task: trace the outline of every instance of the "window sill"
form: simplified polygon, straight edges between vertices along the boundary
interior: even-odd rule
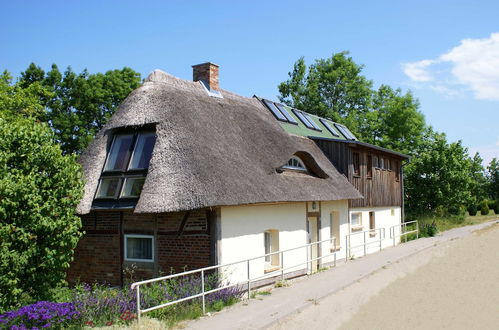
[[[330,248],[330,252],[337,252],[341,250],[341,246],[338,246]]]
[[[351,229],[352,232],[362,231],[363,229],[363,227],[361,226],[352,226]]]
[[[265,274],[270,273],[275,271],[280,270],[280,267],[275,265],[270,265],[272,266],[265,266],[264,273]]]

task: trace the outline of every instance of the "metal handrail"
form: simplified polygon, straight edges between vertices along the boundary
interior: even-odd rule
[[[312,246],[328,242],[333,243],[336,247],[336,238],[333,237],[325,240],[309,243],[301,246],[273,252],[255,257],[250,258],[234,262],[211,266],[184,272],[136,282],[132,283],[131,290],[136,289],[137,309],[137,318],[140,323],[141,314],[182,302],[202,297],[202,302],[203,314],[206,314],[206,307],[205,296],[212,293],[231,287],[247,285],[247,294],[249,300],[251,293],[251,283],[255,281],[274,277],[280,271],[282,281],[285,277],[285,271],[295,268],[302,265],[307,265],[312,262],[333,256],[334,258],[333,265],[336,266],[336,251],[316,258],[312,258]],[[201,292],[193,295],[141,310],[140,301],[140,286],[166,280],[198,273],[201,275]],[[247,279],[233,284],[229,284],[206,291],[205,288],[204,278],[205,272],[223,267],[227,267],[245,263],[247,266]],[[279,262],[279,267],[263,275],[255,278],[251,278],[250,267],[250,261],[276,255],[277,253],[280,257]],[[283,261],[285,252],[296,250],[306,248],[307,255],[305,261],[291,266],[285,267]],[[308,248],[310,248],[310,254]]]
[[[396,225],[390,227],[390,238],[393,238],[393,245],[396,245],[396,238],[404,236],[405,238],[405,242],[407,242],[407,235],[412,233],[416,233],[416,237],[418,240],[419,236],[419,227],[418,222],[419,221],[415,220],[414,221],[410,221],[406,222]],[[415,225],[416,229],[409,231],[407,231],[407,225],[409,224],[413,224],[413,223],[417,224]],[[400,227],[400,235],[395,235],[395,229],[396,227]]]
[[[386,231],[384,227],[372,229],[361,231],[357,231],[349,234],[345,236],[346,242],[345,262],[347,261],[351,255],[351,249],[360,247],[364,247],[364,256],[367,255],[367,248],[369,244],[379,243],[379,249],[382,250],[382,242],[386,237]],[[355,246],[351,246],[351,237],[359,234],[363,234],[363,243]],[[366,233],[375,233],[379,230],[379,240],[373,240],[367,241],[366,237]]]

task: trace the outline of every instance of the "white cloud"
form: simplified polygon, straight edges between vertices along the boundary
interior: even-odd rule
[[[415,62],[405,63],[402,65],[404,73],[413,81],[418,82],[424,82],[431,81],[432,78],[427,68],[435,62],[432,60],[423,60]]]
[[[486,100],[499,100],[499,33],[492,33],[489,38],[479,39],[465,39],[461,41],[459,45],[453,48],[448,52],[434,59],[429,59],[403,64],[402,68],[404,72],[413,82],[424,83],[433,82],[428,87],[438,92],[450,95],[449,91],[457,91],[456,84],[466,87],[473,92],[475,98]]]

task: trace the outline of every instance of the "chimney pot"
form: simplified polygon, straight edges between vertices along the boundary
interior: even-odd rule
[[[218,90],[220,89],[219,84],[219,65],[209,62],[195,65],[192,66],[193,70],[193,81],[197,81],[202,80],[207,83],[210,89]]]

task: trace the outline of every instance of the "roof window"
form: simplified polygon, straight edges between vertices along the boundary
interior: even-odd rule
[[[351,132],[346,126],[336,123],[335,122],[335,126],[341,133],[346,139],[351,140],[357,141],[358,140]]]
[[[340,136],[339,134],[327,120],[321,118],[320,120],[321,122],[333,136],[339,137]]]
[[[156,137],[155,133],[151,131],[142,131],[140,132],[134,132],[118,133],[113,136],[113,140],[107,156],[106,161],[99,183],[95,198],[98,199],[104,199],[139,198],[152,155]]]

